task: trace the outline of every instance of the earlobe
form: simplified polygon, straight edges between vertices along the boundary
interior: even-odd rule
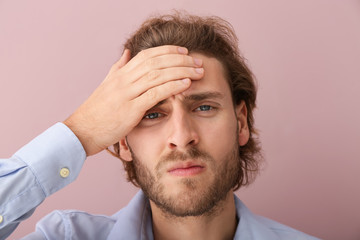
[[[238,125],[238,130],[239,144],[240,146],[244,146],[248,141],[250,136],[250,134],[247,121],[247,110],[246,105],[244,101],[240,101],[242,102],[236,106],[236,114]]]
[[[132,157],[131,151],[129,146],[128,145],[127,140],[124,138],[119,141],[119,150],[120,158],[123,160],[127,161],[131,161],[133,160]]]

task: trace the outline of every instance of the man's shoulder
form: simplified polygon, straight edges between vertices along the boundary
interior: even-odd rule
[[[140,191],[129,203],[126,207],[123,208],[112,216],[91,214],[83,211],[73,210],[55,210],[43,218],[37,223],[35,232],[23,238],[24,240],[41,239],[53,240],[62,239],[86,239],[90,240],[107,239],[141,239],[141,236],[147,236],[142,239],[152,239],[151,213],[149,204],[144,194]]]
[[[116,219],[110,216],[102,215],[91,214],[83,211],[73,210],[57,210],[52,212],[39,221],[36,226],[36,232],[41,233],[46,236],[46,239],[58,239],[63,236],[66,239],[104,239],[109,234],[113,227],[116,221]]]
[[[245,205],[240,199],[235,196],[235,200],[237,212],[239,218],[239,222],[236,234],[234,239],[240,239],[245,236],[249,239],[262,239],[266,240],[273,239],[282,240],[280,239],[305,240],[317,240],[318,238],[309,235],[293,228],[285,225],[273,220],[252,213]]]
[[[54,218],[61,218],[63,222],[64,221],[67,221],[72,222],[75,224],[80,221],[85,221],[89,223],[90,224],[92,224],[100,222],[104,222],[107,224],[117,221],[114,217],[100,214],[92,214],[84,211],[76,210],[55,210],[46,216],[43,220]]]
[[[297,240],[295,239],[308,240],[317,240],[318,238],[312,236],[300,231],[288,226],[268,218],[261,216],[257,215],[253,215],[261,225],[262,224],[268,228],[278,236],[282,239],[292,239]]]

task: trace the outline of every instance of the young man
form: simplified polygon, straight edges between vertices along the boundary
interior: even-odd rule
[[[305,234],[270,220],[252,214],[232,192],[236,189],[251,182],[258,169],[260,157],[258,145],[254,137],[253,110],[255,106],[256,90],[252,75],[238,52],[236,37],[230,25],[217,17],[204,18],[180,14],[149,19],[125,44],[125,50],[120,60],[113,66],[105,79],[84,104],[62,123],[56,124],[17,152],[11,159],[1,160],[0,231],[1,240],[9,235],[20,221],[30,216],[34,210],[45,198],[73,181],[77,176],[86,157],[106,149],[123,161],[130,181],[142,189],[128,205],[113,216],[98,216],[76,211],[56,211],[39,222],[36,231],[23,239],[316,239]],[[109,150],[110,145],[114,145],[114,153]]]

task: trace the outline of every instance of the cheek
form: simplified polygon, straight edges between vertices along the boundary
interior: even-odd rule
[[[202,138],[202,146],[206,148],[206,151],[212,155],[216,159],[223,159],[227,154],[229,150],[232,150],[235,141],[238,141],[237,136],[237,124],[236,120],[231,120],[227,119],[222,119],[213,123],[209,124],[208,126],[202,125],[201,129],[202,133],[201,132]]]
[[[127,137],[128,144],[133,152],[141,162],[151,169],[152,169],[153,165],[157,162],[162,150],[162,144],[163,140],[161,139],[162,135],[156,132],[147,130],[133,130]]]

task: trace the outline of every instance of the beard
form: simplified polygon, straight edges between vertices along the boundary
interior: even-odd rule
[[[159,207],[166,216],[180,217],[197,216],[207,216],[216,214],[217,210],[220,209],[229,192],[236,185],[241,173],[241,165],[239,155],[239,147],[237,142],[235,141],[234,145],[229,152],[225,154],[224,158],[217,161],[207,153],[199,150],[195,147],[189,148],[187,152],[183,153],[175,151],[161,158],[155,168],[155,175],[137,158],[133,151],[132,154],[137,180],[139,185],[147,197]],[[187,178],[180,179],[178,183],[181,190],[175,194],[167,194],[165,185],[160,180],[166,171],[164,171],[166,165],[170,162],[175,162],[184,161],[189,159],[198,160],[205,164],[207,168],[206,172],[208,176],[204,179],[203,177]]]

